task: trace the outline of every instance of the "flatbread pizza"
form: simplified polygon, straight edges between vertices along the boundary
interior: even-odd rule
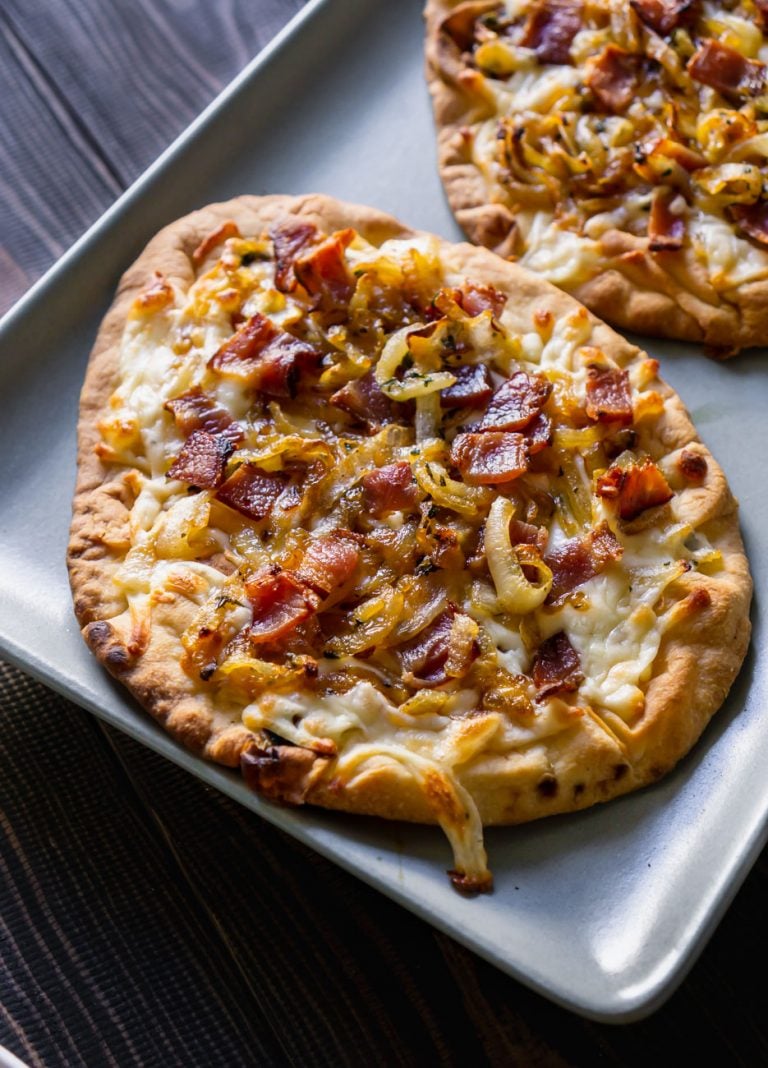
[[[100,661],[176,739],[209,759],[241,768],[247,785],[270,800],[442,825],[454,850],[452,880],[463,891],[487,890],[491,883],[482,841],[483,824],[510,824],[583,808],[655,781],[686,754],[726,695],[747,650],[751,585],[733,498],[715,460],[700,442],[679,398],[657,375],[657,364],[552,285],[487,250],[412,231],[385,214],[321,197],[245,197],[199,211],[162,230],[125,275],[93,349],[82,394],[78,475],[69,556],[74,605],[86,641]]]
[[[469,238],[517,261],[576,296],[597,314],[626,330],[706,343],[722,355],[765,342],[768,325],[768,9],[765,0],[735,0],[726,4],[693,0],[429,0],[426,7],[428,72],[439,136],[439,165],[450,205]]]

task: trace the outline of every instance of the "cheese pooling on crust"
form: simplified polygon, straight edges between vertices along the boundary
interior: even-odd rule
[[[491,887],[481,835],[483,822],[514,822],[590,804],[648,781],[679,757],[720,701],[702,696],[702,720],[692,737],[658,761],[646,736],[648,688],[668,659],[675,628],[694,626],[703,634],[734,569],[717,544],[723,519],[733,507],[715,463],[687,430],[684,449],[658,430],[676,402],[652,361],[605,330],[576,304],[534,279],[534,299],[514,287],[530,280],[503,263],[492,285],[480,267],[491,254],[408,233],[375,244],[351,228],[328,233],[298,214],[277,215],[265,230],[244,233],[230,220],[213,230],[192,255],[196,275],[187,289],[158,274],[133,302],[120,348],[118,383],[98,421],[97,457],[128,503],[127,536],[97,534],[112,559],[110,610],[85,628],[93,647],[117,634],[123,651],[104,660],[131,685],[130,666],[154,655],[161,634],[163,662],[181,673],[184,693],[201,697],[231,726],[237,743],[219,758],[240,762],[247,784],[268,798],[439,822],[454,848],[453,882],[466,891]],[[467,273],[457,249],[479,258],[477,274]],[[157,715],[151,699],[137,683],[133,688]]]
[[[609,268],[624,274],[635,287],[675,296],[676,285],[710,305],[734,303],[733,291],[768,279],[768,49],[766,4],[747,0],[722,5],[703,0],[528,0],[456,3],[434,0],[431,60],[436,79],[453,88],[450,105],[440,101],[446,90],[435,88],[439,122],[445,124],[442,159],[450,200],[469,234],[584,299],[609,318],[617,316],[592,296],[591,282]],[[733,344],[762,344],[763,335],[735,322],[728,327]],[[722,328],[703,323],[680,334],[710,341]],[[674,326],[660,323],[654,330],[676,335]],[[654,333],[653,324],[634,323]]]

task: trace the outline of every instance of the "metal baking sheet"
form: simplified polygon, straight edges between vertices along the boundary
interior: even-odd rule
[[[249,794],[234,774],[201,762],[168,739],[99,668],[82,643],[71,609],[64,559],[74,478],[76,402],[90,347],[120,274],[158,227],[196,207],[241,193],[321,192],[385,209],[412,225],[455,239],[460,235],[446,206],[436,171],[432,115],[423,76],[421,0],[314,0],[0,324],[0,386],[4,400],[0,437],[0,644],[6,656],[56,689],[244,804],[373,885],[528,985],[564,1006],[597,1020],[619,1022],[642,1018],[661,1004],[683,977],[729,903],[765,840],[768,814],[765,630],[758,601],[752,647],[734,690],[700,743],[675,772],[657,786],[583,813],[486,833],[496,884],[494,895],[467,900],[452,890],[444,873],[451,855],[440,831],[306,810],[295,812],[273,807]],[[743,526],[758,591],[768,570],[764,532],[768,515],[763,489],[768,450],[761,420],[768,400],[766,354],[757,352],[718,365],[694,347],[650,341],[646,345],[685,400],[704,439],[723,465],[741,502]]]

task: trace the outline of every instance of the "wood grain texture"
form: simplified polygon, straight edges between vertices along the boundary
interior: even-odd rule
[[[22,0],[4,0],[0,8],[0,313],[7,309],[113,202],[301,7],[306,0],[165,0],[164,4],[149,0],[43,0],[32,5]]]
[[[0,1041],[33,1066],[268,1066],[447,1065],[540,1068],[665,1065],[683,1061],[751,1066],[768,1063],[768,1020],[764,1011],[765,981],[747,966],[765,957],[768,853],[760,859],[689,978],[664,1009],[645,1022],[621,1028],[588,1023],[540,998],[385,898],[232,802],[9,667],[0,666],[0,926]],[[67,0],[2,0],[0,24],[0,307],[22,292],[158,153],[297,9],[303,0]]]

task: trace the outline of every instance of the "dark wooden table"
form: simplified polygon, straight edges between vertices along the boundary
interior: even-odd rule
[[[0,663],[0,834],[2,838],[0,897],[0,1041],[32,1065],[51,1066],[426,1065],[662,1065],[680,1061],[754,1066],[768,1063],[765,960],[768,857],[764,853],[689,977],[667,1006],[645,1022],[621,1027],[596,1025],[553,1006],[258,818],[19,673]],[[0,310],[4,310],[49,266],[300,7],[300,0],[0,0]]]

